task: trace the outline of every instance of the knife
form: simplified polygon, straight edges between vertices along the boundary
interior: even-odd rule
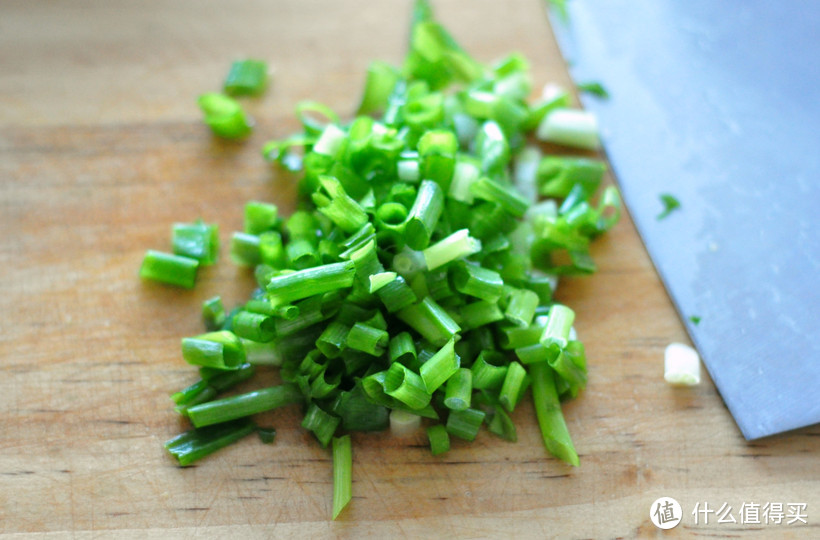
[[[582,96],[583,106],[597,114],[606,152],[630,214],[662,280],[723,399],[746,439],[752,440],[820,422],[820,42],[815,34],[820,25],[820,2],[628,0],[574,0],[567,4],[567,18],[553,16],[552,25],[575,82],[598,81],[608,90],[609,99]],[[663,194],[673,196],[681,205],[661,220]]]

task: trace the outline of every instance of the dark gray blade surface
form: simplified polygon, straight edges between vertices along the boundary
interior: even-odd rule
[[[553,25],[575,81],[600,81],[612,95],[608,101],[585,96],[584,106],[598,115],[606,150],[625,200],[650,255],[723,398],[747,440],[820,422],[820,171],[820,2],[789,1],[641,0],[571,0],[568,23],[554,17]],[[682,206],[660,221],[660,193],[673,194]],[[697,326],[688,319],[692,316],[702,317]]]

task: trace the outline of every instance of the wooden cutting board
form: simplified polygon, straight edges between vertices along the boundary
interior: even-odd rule
[[[187,470],[176,467],[161,443],[186,428],[174,414],[167,394],[192,382],[196,373],[180,359],[179,338],[200,332],[199,310],[202,300],[219,293],[230,306],[245,299],[253,286],[249,275],[226,260],[203,272],[196,290],[180,291],[142,283],[136,273],[146,248],[167,249],[171,222],[198,219],[220,223],[223,246],[241,223],[243,202],[257,197],[293,208],[293,179],[266,166],[258,152],[264,141],[296,130],[292,110],[298,99],[316,99],[349,116],[356,105],[368,61],[377,58],[399,63],[405,51],[410,5],[408,1],[278,1],[121,3],[7,0],[0,5],[0,362],[0,533],[55,533],[56,537],[168,538],[173,537],[624,537],[656,535],[649,516],[651,503],[661,495],[678,499],[685,517],[671,535],[817,536],[820,523],[820,427],[750,443],[745,443],[709,380],[691,389],[670,388],[662,380],[662,350],[670,342],[687,338],[627,216],[593,248],[601,272],[590,278],[565,281],[560,297],[577,310],[577,330],[588,348],[590,387],[564,410],[583,464],[576,470],[546,455],[527,399],[514,413],[520,440],[512,445],[483,432],[474,444],[458,443],[444,457],[431,457],[424,436],[398,440],[386,434],[354,435],[354,499],[339,521],[331,523],[331,458],[298,425],[297,410],[281,410],[259,418],[279,429],[272,447],[251,437]],[[442,0],[436,3],[439,17],[471,53],[485,62],[517,49],[530,58],[536,83],[570,83],[540,1]],[[201,123],[194,99],[202,92],[217,90],[231,60],[244,55],[267,59],[276,72],[269,92],[247,106],[258,122],[255,134],[243,144],[217,143]],[[807,524],[740,524],[743,503],[807,503]],[[696,521],[691,513],[697,503],[717,509],[726,502],[738,524]]]

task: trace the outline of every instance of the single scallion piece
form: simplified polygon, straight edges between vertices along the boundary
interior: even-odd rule
[[[227,76],[223,86],[226,93],[232,96],[247,95],[259,95],[264,91],[267,84],[267,64],[260,60],[247,59],[233,62]]]
[[[271,387],[197,405],[188,409],[188,415],[195,427],[201,427],[221,423],[266,411],[290,404],[303,402],[303,396],[296,386],[289,384],[282,385]]]
[[[208,427],[189,430],[166,442],[164,446],[169,453],[176,458],[180,466],[186,466],[229,445],[250,434],[256,429],[254,424],[248,420],[240,420]]]
[[[182,352],[184,360],[192,365],[212,367],[222,369],[237,369],[245,362],[245,353],[243,344],[233,332],[222,330],[182,339]]]
[[[207,93],[198,97],[198,104],[204,115],[204,121],[211,129],[214,134],[224,139],[237,139],[245,137],[251,133],[253,122],[246,114],[239,103],[231,97],[217,93]]]
[[[352,497],[352,448],[350,435],[343,435],[343,436],[332,439],[333,491],[333,504],[332,517],[335,520],[350,501]]]
[[[441,424],[437,424],[428,427],[426,431],[430,445],[432,455],[439,455],[447,452],[450,448],[450,443],[449,434],[445,426]]]
[[[195,286],[198,267],[200,263],[196,259],[152,250],[148,250],[145,255],[139,273],[141,278],[190,289]]]

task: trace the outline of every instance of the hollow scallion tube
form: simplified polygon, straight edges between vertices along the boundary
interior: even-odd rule
[[[347,261],[319,266],[275,277],[271,279],[267,286],[267,293],[273,304],[277,305],[291,303],[292,301],[352,286],[355,275],[355,264],[351,261]]]
[[[468,408],[463,410],[454,410],[450,411],[446,424],[446,430],[451,435],[469,441],[473,441],[476,437],[486,415],[483,411],[472,408]]]
[[[429,130],[421,137],[418,143],[418,150],[421,161],[421,170],[422,178],[433,180],[442,187],[442,192],[448,192],[455,165],[455,155],[458,148],[458,142],[456,137],[450,130]]]
[[[356,323],[350,330],[346,339],[346,346],[352,349],[364,352],[372,356],[378,357],[382,355],[385,351],[389,341],[389,334],[384,330],[361,323]]]
[[[532,322],[539,303],[539,296],[534,292],[527,289],[514,289],[509,295],[504,315],[507,320],[520,327],[524,328],[529,326]]]
[[[509,364],[499,395],[499,401],[506,410],[512,412],[523,394],[526,382],[527,372],[520,363],[514,361]]]
[[[376,292],[397,278],[397,272],[379,272],[368,276],[369,291],[371,294]]]
[[[333,519],[335,520],[350,501],[352,497],[352,448],[350,435],[343,435],[343,436],[332,439],[333,486]]]
[[[489,302],[494,302],[500,299],[503,291],[504,282],[498,273],[490,269],[482,267],[478,265],[466,263],[460,263],[452,266],[449,272],[450,278],[456,290],[464,294],[476,297]]]
[[[448,409],[455,410],[463,410],[471,407],[472,383],[472,370],[465,368],[459,368],[446,382],[444,404]]]
[[[454,345],[455,341],[452,337],[445,345],[430,358],[420,366],[419,373],[423,381],[428,394],[432,394],[454,374],[457,372],[460,366],[460,362],[454,350]]]
[[[398,276],[380,288],[375,292],[390,313],[393,313],[408,307],[417,302],[418,298],[402,276]]]
[[[339,357],[346,346],[347,338],[351,328],[338,320],[333,320],[325,329],[316,341],[316,347],[328,358],[335,358]]]
[[[203,265],[210,265],[216,262],[219,248],[218,226],[204,223],[201,219],[193,223],[175,223],[172,228],[172,251],[177,255],[188,257],[198,260]]]
[[[248,234],[259,235],[276,227],[278,220],[278,209],[276,205],[260,201],[250,201],[245,204],[244,211],[244,232]]]
[[[482,177],[471,184],[470,189],[473,196],[489,202],[498,204],[511,214],[517,217],[523,217],[530,205],[530,203],[527,199],[510,187],[501,185],[487,177]]]
[[[501,387],[505,378],[507,370],[506,359],[501,353],[491,350],[483,350],[478,356],[471,367],[473,388],[478,389],[482,389],[493,390]]]
[[[260,95],[264,90],[267,83],[267,64],[260,60],[247,59],[233,62],[223,85],[224,91],[231,96],[248,95]]]
[[[459,313],[461,316],[461,325],[464,330],[470,330],[484,326],[504,319],[504,316],[497,303],[480,300],[461,307]]]
[[[341,421],[339,417],[326,412],[314,403],[311,403],[301,423],[301,427],[312,431],[323,448],[327,446]]]
[[[186,466],[231,444],[251,433],[257,428],[250,420],[244,419],[236,421],[213,426],[189,430],[168,441],[164,445],[167,451],[177,459],[180,466]]]
[[[531,378],[533,402],[537,419],[545,446],[550,453],[575,466],[579,466],[579,459],[569,434],[561,408],[555,385],[555,380],[552,368],[546,362],[541,362],[530,365],[529,372]]]
[[[190,289],[195,286],[197,271],[200,263],[196,259],[152,250],[148,250],[145,255],[139,273],[141,278]]]
[[[413,410],[420,409],[430,404],[431,396],[427,391],[422,378],[417,374],[399,363],[393,363],[387,371],[385,376],[383,385],[385,394],[394,398]]]
[[[222,369],[236,369],[245,362],[245,351],[242,343],[233,332],[222,330],[182,339],[182,354],[186,362],[193,365],[211,367]]]
[[[461,328],[444,309],[440,306],[430,297],[426,297],[420,302],[404,308],[397,312],[397,316],[409,326],[415,330],[434,345],[439,346],[445,345]]]
[[[439,455],[447,452],[450,448],[450,444],[449,435],[444,425],[439,424],[428,427],[426,431],[430,445],[432,455]]]
[[[230,256],[232,261],[237,265],[251,267],[258,265],[262,261],[260,249],[260,240],[259,236],[249,234],[240,232],[234,232],[231,238],[230,249]]]
[[[204,301],[202,305],[202,318],[207,330],[214,331],[221,329],[226,320],[226,313],[220,296],[214,296]]]
[[[313,201],[319,211],[344,231],[350,233],[357,231],[368,221],[368,217],[363,208],[347,194],[339,180],[330,176],[320,176],[319,181],[321,189],[312,195]]]
[[[415,369],[421,366],[417,364],[417,354],[415,345],[412,337],[409,332],[402,332],[392,337],[389,342],[388,352],[388,356],[391,363],[398,362],[409,368]]]
[[[440,185],[431,180],[423,180],[419,187],[415,201],[408,214],[404,229],[407,245],[414,250],[420,250],[426,248],[435,229],[444,207],[444,195]]]
[[[257,342],[264,343],[272,341],[275,337],[275,322],[272,317],[262,314],[242,310],[235,314],[232,321],[232,330],[238,337]]]
[[[561,304],[554,304],[550,309],[546,325],[541,335],[540,342],[553,351],[557,355],[558,351],[567,346],[570,331],[575,317],[574,311],[568,307]]]
[[[481,251],[481,241],[470,236],[470,231],[466,228],[457,231],[436,243],[426,248],[422,251],[428,270],[433,270],[452,261],[468,256]]]
[[[204,403],[188,408],[188,415],[195,427],[201,427],[221,423],[295,403],[303,402],[303,395],[295,385],[287,383],[281,385]]]

